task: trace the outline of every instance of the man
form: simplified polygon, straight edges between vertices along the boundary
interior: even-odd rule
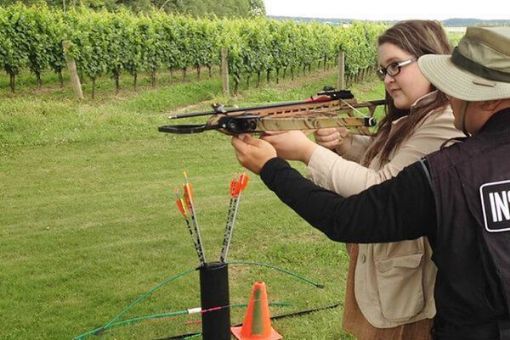
[[[437,314],[434,320],[433,336],[437,339],[510,339],[510,64],[510,27],[491,28],[469,27],[452,55],[429,55],[419,58],[419,66],[431,83],[449,96],[455,118],[455,126],[471,137],[433,154],[406,168],[396,177],[347,199],[317,186],[292,169],[287,162],[277,157],[275,149],[267,142],[245,135],[232,138],[238,159],[243,166],[260,175],[265,184],[302,217],[333,240],[344,242],[390,242],[427,236],[434,251],[433,259],[438,268],[435,291]],[[294,152],[299,152],[298,159],[307,163],[316,145],[305,140],[301,143],[296,143]]]

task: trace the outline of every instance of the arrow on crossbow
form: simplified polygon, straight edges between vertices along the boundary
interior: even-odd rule
[[[228,109],[221,105],[214,105],[212,111],[206,112],[196,112],[169,116],[170,119],[178,119],[202,116],[211,116],[205,124],[182,124],[161,126],[157,129],[161,132],[180,134],[187,134],[203,132],[209,130],[217,130],[229,135],[237,135],[243,133],[254,133],[268,131],[297,130],[307,130],[331,127],[345,127],[354,131],[359,134],[369,134],[368,128],[376,125],[376,121],[372,116],[378,106],[387,104],[385,100],[378,100],[362,102],[357,102],[352,93],[348,90],[337,91],[328,87],[316,96],[303,101],[275,103],[263,106],[258,106],[234,109]],[[369,114],[358,118],[351,115],[363,108],[368,108]]]

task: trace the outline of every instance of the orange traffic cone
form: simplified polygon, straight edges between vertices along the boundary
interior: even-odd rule
[[[271,322],[267,297],[265,282],[255,282],[253,286],[252,291],[247,310],[242,326],[238,327],[232,327],[231,330],[233,334],[237,339],[246,340],[256,339],[273,340],[282,339],[282,336],[271,327]]]

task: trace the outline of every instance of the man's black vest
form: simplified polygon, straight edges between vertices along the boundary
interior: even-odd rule
[[[429,168],[436,206],[438,225],[435,240],[432,240],[434,252],[433,258],[439,268],[438,279],[436,283],[436,301],[438,309],[462,316],[462,312],[467,313],[466,324],[472,324],[495,321],[494,319],[509,319],[508,314],[510,307],[510,108],[495,114],[477,135],[441,151],[430,155],[426,158]],[[437,315],[448,319],[448,315]]]

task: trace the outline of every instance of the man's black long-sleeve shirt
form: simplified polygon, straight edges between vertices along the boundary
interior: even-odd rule
[[[273,158],[265,164],[261,172],[261,178],[268,187],[276,193],[279,198],[313,226],[325,233],[330,239],[341,242],[368,243],[393,242],[427,236],[434,252],[432,259],[438,266],[435,294],[437,313],[435,324],[436,330],[464,339],[492,339],[492,333],[488,337],[476,332],[484,332],[489,326],[489,332],[497,332],[497,320],[508,319],[508,314],[500,291],[488,283],[498,279],[493,268],[487,269],[481,259],[488,256],[486,248],[480,246],[480,242],[469,228],[460,234],[451,233],[450,229],[440,231],[438,227],[435,198],[429,181],[425,163],[417,162],[405,168],[395,177],[356,195],[346,198],[316,185],[304,177],[284,160],[277,158]]]
[[[417,162],[404,169],[398,176],[398,182],[394,178],[373,187],[369,190],[350,197],[346,199],[333,192],[316,185],[304,177],[284,160],[277,158],[273,158],[265,164],[261,172],[261,178],[268,187],[276,193],[279,198],[312,225],[326,234],[330,239],[342,242],[365,243],[393,242],[425,236],[434,239],[436,226],[435,205],[432,191],[421,163]]]

